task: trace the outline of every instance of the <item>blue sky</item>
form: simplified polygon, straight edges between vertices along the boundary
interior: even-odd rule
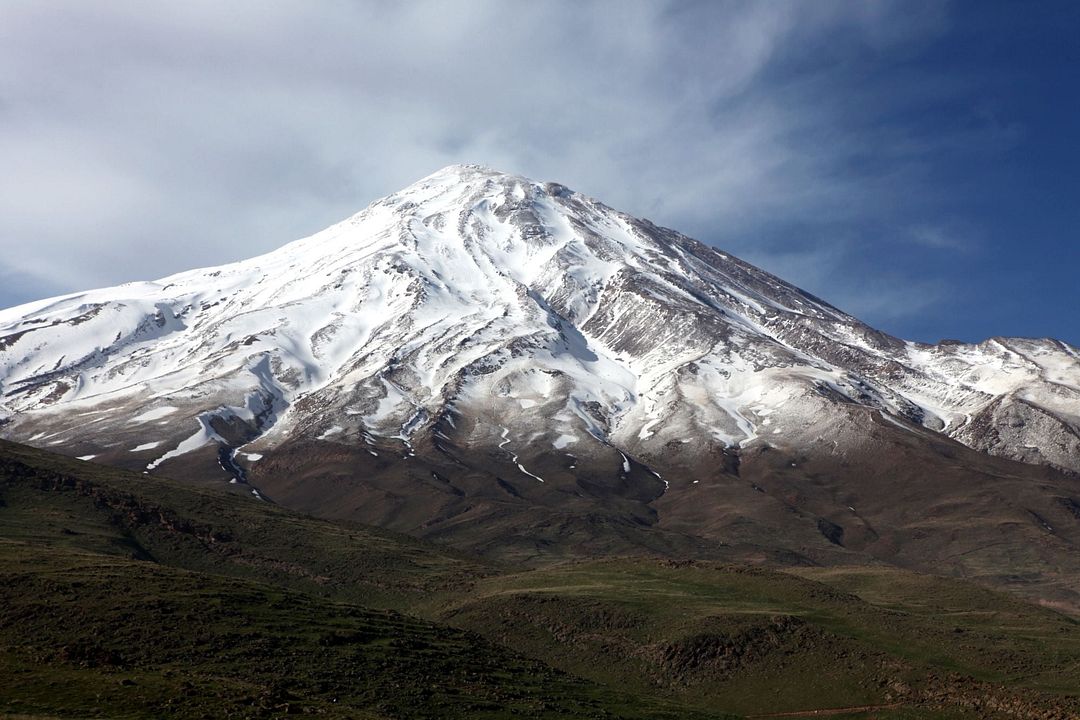
[[[566,185],[740,255],[889,332],[915,340],[978,340],[995,335],[1054,336],[1080,345],[1080,132],[1080,5],[1068,2],[845,1],[509,3],[504,0],[386,2],[192,2],[171,6],[103,0],[94,4],[13,0],[0,9],[0,306],[244,258],[311,233],[451,162],[475,162]]]

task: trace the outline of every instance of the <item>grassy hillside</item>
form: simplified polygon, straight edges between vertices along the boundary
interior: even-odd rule
[[[0,711],[79,717],[259,717],[298,713],[345,718],[546,717],[683,717],[685,713],[572,677],[473,635],[394,612],[329,601],[259,583],[227,579],[119,557],[5,541],[0,546],[0,672]]]
[[[685,710],[661,700],[637,697],[570,676],[466,632],[405,615],[382,606],[435,591],[463,590],[474,576],[492,571],[404,537],[305,518],[241,495],[142,478],[45,455],[30,449],[4,446],[0,490],[0,678],[0,713],[65,717],[263,717],[291,712],[348,718],[539,717],[686,717]],[[724,717],[718,713],[696,713],[694,717]]]
[[[168,565],[282,584],[323,596],[362,601],[370,606],[392,607],[405,595],[459,587],[497,569],[449,550],[402,535],[366,526],[319,520],[253,498],[244,486],[203,486],[132,473],[60,456],[0,440],[0,479],[6,478],[6,492],[12,499],[2,519],[4,536],[141,558]]]
[[[573,673],[702,707],[719,707],[750,715],[822,708],[903,704],[905,712],[958,712],[968,708],[981,718],[1002,710],[1003,716],[1076,717],[1080,710],[1080,623],[1071,618],[970,584],[881,567],[799,569],[789,572],[697,562],[611,560],[563,564],[529,572],[487,578],[441,618],[518,648]]]
[[[1057,612],[968,584],[879,566],[780,570],[710,563],[627,558],[555,564],[530,570],[494,566],[418,540],[366,527],[314,519],[255,499],[242,488],[211,488],[125,473],[0,442],[0,678],[0,717],[259,717],[290,713],[359,718],[486,717],[638,718],[821,717],[899,719],[960,718],[1072,718],[1080,716],[1080,623]]]

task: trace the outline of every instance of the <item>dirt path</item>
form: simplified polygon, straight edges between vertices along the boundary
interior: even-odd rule
[[[823,717],[862,712],[871,712],[881,710],[903,708],[906,703],[891,703],[893,704],[855,706],[849,707],[821,709],[752,715],[746,716],[748,720],[763,720],[767,718],[806,717]]]

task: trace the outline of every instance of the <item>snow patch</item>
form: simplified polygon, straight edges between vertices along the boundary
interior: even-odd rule
[[[198,449],[212,442],[225,442],[211,427],[206,417],[200,415],[197,419],[200,426],[199,430],[177,445],[177,447],[161,456],[147,465],[147,470],[152,471],[168,460]]]
[[[142,413],[130,419],[128,424],[137,424],[149,422],[161,419],[178,411],[179,408],[171,406],[163,406]]]
[[[527,470],[519,461],[518,455],[512,452],[505,447],[510,441],[509,436],[509,429],[505,427],[501,427],[501,441],[498,446],[500,449],[504,449],[511,457],[512,461],[523,474],[530,476],[542,483],[545,482],[543,478]]]
[[[577,442],[579,438],[576,435],[563,433],[556,438],[553,443],[553,447],[557,449],[563,449],[569,445]]]
[[[326,430],[315,438],[321,440],[325,440],[343,432],[343,427],[335,425]]]

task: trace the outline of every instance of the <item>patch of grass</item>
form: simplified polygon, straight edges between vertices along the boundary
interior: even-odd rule
[[[169,717],[265,717],[291,713],[315,713],[329,717],[490,718],[517,717],[684,717],[686,711],[580,680],[467,633],[390,611],[331,601],[273,586],[171,568],[140,560],[6,541],[0,547],[0,676],[0,712],[116,718]]]
[[[924,575],[892,567],[802,568],[787,571],[791,574],[818,582],[856,596],[874,611],[874,616],[840,616],[835,614],[821,618],[823,622],[866,642],[885,647],[914,662],[963,672],[981,680],[1039,691],[1072,695],[1080,693],[1080,620],[964,581]]]
[[[885,568],[818,569],[783,572],[738,566],[628,559],[569,563],[528,572],[487,578],[441,617],[569,671],[603,682],[623,682],[637,691],[650,691],[701,707],[721,707],[748,715],[809,709],[907,703],[918,708],[903,712],[954,712],[985,700],[987,707],[1080,708],[1080,623],[1069,617],[970,584]]]
[[[50,544],[143,558],[177,567],[279,584],[321,596],[356,601],[372,606],[396,607],[403,597],[466,587],[475,579],[498,571],[495,567],[453,551],[403,535],[366,526],[321,520],[255,499],[237,486],[209,487],[136,474],[60,456],[0,440],[0,498],[9,497],[7,510],[1,508],[5,536]]]

